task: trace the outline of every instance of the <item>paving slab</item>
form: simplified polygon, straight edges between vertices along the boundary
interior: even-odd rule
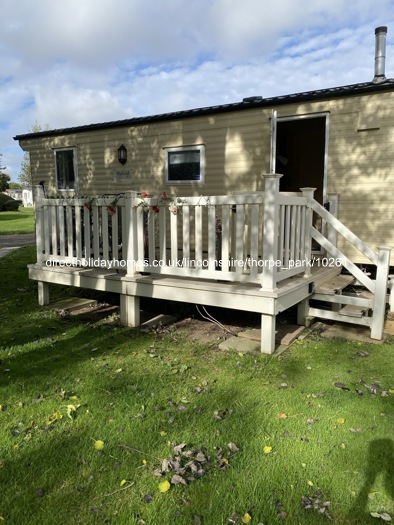
[[[65,311],[72,312],[83,308],[90,307],[94,308],[97,304],[96,300],[75,297],[59,300],[49,304],[48,307],[56,311]]]
[[[358,326],[340,325],[339,324],[329,325],[323,324],[320,332],[320,336],[324,338],[339,339],[361,342],[366,343],[379,344],[383,343],[386,338],[385,335],[381,341],[372,339],[370,337],[370,329]]]
[[[394,335],[394,320],[388,320],[385,322],[384,329],[384,333],[390,335]]]
[[[170,315],[160,314],[150,319],[149,319],[141,324],[138,328],[139,331],[142,332],[146,333],[157,327],[159,325],[167,325],[175,322],[176,321],[176,317]]]
[[[219,344],[219,350],[228,350],[240,352],[245,353],[251,353],[260,354],[260,347],[261,349],[260,341],[253,340],[234,336],[227,339]]]

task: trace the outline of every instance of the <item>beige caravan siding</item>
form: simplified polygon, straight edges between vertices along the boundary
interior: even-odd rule
[[[328,191],[339,193],[339,217],[342,222],[372,248],[376,250],[379,246],[386,245],[394,246],[394,165],[393,161],[394,147],[394,93],[382,93],[338,100],[337,104],[332,106],[330,120],[330,131],[328,165]],[[351,245],[340,242],[339,246],[354,262],[361,263],[369,262]],[[394,254],[392,254],[392,265],[394,265]]]
[[[164,190],[178,195],[221,194],[239,190],[252,191],[260,190],[262,186],[263,159],[269,159],[269,137],[263,137],[263,115],[260,109],[166,122],[157,122],[139,126],[92,131],[69,135],[30,140],[22,143],[23,148],[30,151],[34,184],[46,179],[49,192],[56,193],[53,149],[63,147],[72,146],[77,148],[79,193],[85,195],[100,195],[104,193],[114,193],[131,190],[159,193]],[[165,185],[165,147],[204,144],[206,153],[206,172],[204,184]],[[117,149],[123,143],[128,151],[128,160],[123,168],[117,160]]]
[[[21,141],[22,147],[30,152],[34,184],[44,179],[51,194],[55,194],[54,148],[72,146],[77,148],[79,189],[80,195],[99,195],[130,190],[147,191],[157,195],[164,191],[182,196],[191,195],[218,195],[239,191],[256,191],[264,189],[262,174],[269,170],[270,148],[270,124],[271,108],[267,107],[163,122],[153,122],[137,126],[85,131],[76,134]],[[394,110],[394,92],[383,92],[334,99],[277,106],[278,117],[324,113],[329,114],[329,126],[327,172],[327,191],[339,194],[339,219],[373,249],[380,245],[394,245]],[[204,144],[206,148],[206,171],[204,184],[165,185],[165,147]],[[357,263],[367,262],[354,248],[339,241],[339,247]],[[117,148],[123,143],[128,151],[128,161],[123,168],[117,160]],[[394,253],[391,261],[394,267]]]

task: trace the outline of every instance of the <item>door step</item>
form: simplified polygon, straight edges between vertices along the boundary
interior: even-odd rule
[[[338,313],[341,315],[351,317],[360,318],[364,316],[365,316],[369,309],[367,306],[360,306],[348,304],[344,307],[340,309]]]
[[[342,291],[345,288],[351,284],[355,281],[354,277],[350,275],[337,275],[329,280],[322,283],[315,288],[314,293],[318,294],[329,295],[335,295]]]

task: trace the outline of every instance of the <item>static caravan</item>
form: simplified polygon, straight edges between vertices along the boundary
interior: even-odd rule
[[[394,266],[394,255],[390,257],[390,247],[394,247],[394,79],[386,79],[384,69],[386,27],[376,29],[375,77],[369,82],[269,98],[249,97],[235,103],[138,118],[19,135],[15,137],[22,149],[30,154],[33,184],[42,188],[62,208],[60,220],[53,209],[49,215],[64,232],[50,235],[43,225],[40,234],[44,251],[61,240],[65,246],[58,247],[55,256],[74,256],[78,251],[78,226],[70,227],[76,216],[83,215],[94,199],[108,199],[95,204],[107,207],[90,220],[96,227],[96,236],[105,229],[104,238],[89,241],[92,252],[98,254],[103,243],[111,245],[104,251],[107,256],[115,251],[114,235],[107,234],[109,202],[118,204],[125,195],[149,195],[151,210],[166,202],[184,207],[183,223],[200,221],[201,198],[209,208],[223,206],[219,221],[220,247],[218,241],[218,215],[200,223],[207,224],[205,233],[196,230],[193,234],[171,215],[165,226],[183,237],[171,241],[172,258],[178,259],[181,243],[185,254],[190,256],[190,236],[195,250],[199,243],[207,244],[207,251],[212,255],[220,249],[224,258],[235,253],[267,260],[268,256],[289,266],[289,254],[325,250],[336,258],[347,257],[349,268],[385,260],[383,273],[388,273],[388,265]],[[302,293],[280,303],[276,294],[273,309],[257,306],[255,311],[268,314],[268,345],[272,350],[272,316],[291,305],[303,301],[303,310],[313,287],[309,285],[309,292]],[[145,230],[145,240],[130,242],[130,227],[128,242],[129,254],[146,256],[148,242]],[[270,277],[271,269],[254,275],[263,279],[263,289],[277,290],[278,279]],[[142,286],[130,285],[124,296],[129,298],[152,292]],[[73,195],[84,208],[67,216],[66,203]],[[135,303],[127,302],[128,322],[135,325]],[[139,205],[134,203],[131,211],[122,210],[124,225]],[[231,280],[242,283],[244,272],[236,270]],[[178,267],[178,277],[190,277],[187,269]],[[296,275],[285,269],[281,282]],[[385,276],[381,295],[386,297],[388,281]],[[163,243],[166,236],[163,217],[160,227]],[[159,222],[157,218],[151,236],[156,235]],[[211,305],[222,303],[213,299],[216,291],[212,291]],[[379,321],[381,325],[384,307],[380,306]],[[254,246],[250,239],[259,228]],[[42,274],[35,278],[42,283],[46,280]],[[370,293],[375,293],[375,284],[369,284]],[[207,272],[204,277],[213,279],[214,273]],[[187,300],[191,297],[185,292],[180,300]],[[110,223],[121,223],[121,215]],[[291,232],[308,232],[299,237]],[[212,272],[216,269],[211,260],[209,268]],[[379,247],[383,247],[384,256],[378,254]],[[151,252],[156,248],[151,237]],[[141,203],[146,212],[146,198]],[[42,250],[38,256],[42,263]]]

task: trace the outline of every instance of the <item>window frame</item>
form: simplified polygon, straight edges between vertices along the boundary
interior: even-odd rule
[[[77,149],[74,145],[70,147],[55,148],[54,151],[55,172],[56,188],[56,192],[72,192],[77,193],[78,189],[78,180],[77,157]],[[57,158],[57,154],[63,152],[67,151],[72,151],[73,155],[73,159],[74,181],[74,188],[59,188],[59,178]]]
[[[186,185],[195,184],[201,185],[205,183],[205,144],[200,144],[198,145],[185,145],[173,147],[165,147],[165,183],[169,185],[173,185],[186,184]],[[169,159],[170,153],[184,153],[188,151],[200,151],[200,178],[197,180],[169,180]]]

